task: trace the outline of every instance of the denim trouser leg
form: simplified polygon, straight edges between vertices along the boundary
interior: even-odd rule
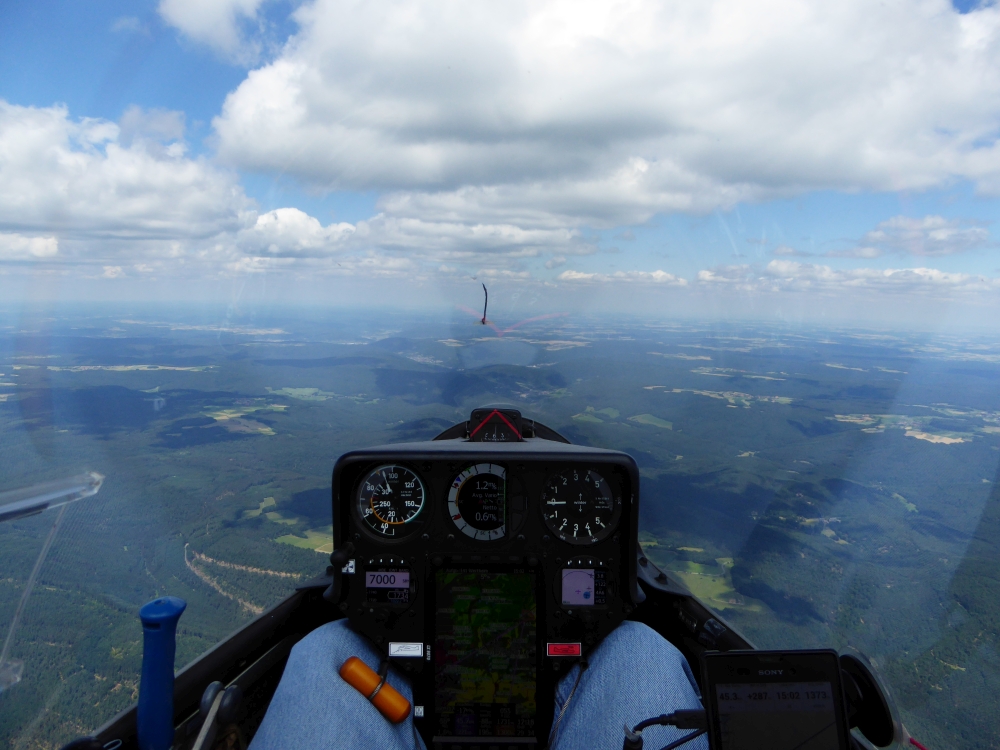
[[[619,625],[588,657],[589,667],[583,674],[554,737],[553,750],[621,750],[624,738],[624,724],[633,727],[642,720],[680,709],[702,708],[697,686],[685,657],[671,644],[649,627],[639,623],[627,621]],[[671,727],[653,726],[643,731],[644,748],[655,750],[689,732]],[[556,691],[555,718],[559,714],[573,686],[580,668],[576,667],[560,681]],[[705,735],[683,746],[684,750],[708,750]]]
[[[384,748],[388,750],[424,750],[425,746],[410,718],[396,726],[384,719],[365,697],[338,677],[339,667],[352,655],[377,670],[380,655],[367,640],[350,629],[344,619],[317,628],[293,648],[283,676],[263,722],[249,750],[360,748]],[[679,652],[648,626],[626,621],[607,637],[589,657],[590,668],[585,671],[561,721],[554,740],[553,750],[621,750],[624,724],[634,725],[644,719],[681,708],[696,708],[701,706],[689,665]],[[673,728],[651,727],[643,732],[646,748],[656,750],[684,733]],[[555,716],[559,713],[577,677],[579,666],[562,679],[556,691]],[[388,682],[412,703],[412,691],[404,676],[390,669]],[[683,750],[704,750],[708,746],[703,736],[686,746]]]
[[[356,656],[377,672],[381,656],[367,639],[350,629],[345,618],[319,627],[300,641],[292,650],[283,675],[263,721],[250,746],[250,750],[315,750],[383,748],[387,750],[424,750],[424,744],[414,728],[412,713],[404,722],[395,725],[386,720],[368,700],[339,676],[339,669],[349,657]],[[412,703],[412,691],[408,681],[397,671],[391,668],[386,681]]]

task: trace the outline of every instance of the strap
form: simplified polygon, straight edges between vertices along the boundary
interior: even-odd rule
[[[378,672],[380,677],[380,681],[368,697],[370,703],[376,697],[386,682],[389,664],[387,659],[383,659],[380,665]]]

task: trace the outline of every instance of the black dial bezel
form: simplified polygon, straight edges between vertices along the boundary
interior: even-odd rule
[[[575,546],[589,546],[603,541],[611,536],[617,529],[622,511],[622,498],[617,479],[610,479],[592,467],[579,468],[575,467],[569,467],[560,471],[556,471],[547,477],[543,486],[539,501],[539,508],[544,524],[551,534],[562,541]],[[553,482],[571,472],[594,474],[609,488],[611,499],[613,505],[611,518],[603,530],[592,536],[573,537],[571,533],[562,532],[550,517],[547,507],[548,494]]]
[[[353,512],[358,522],[359,528],[376,539],[390,543],[400,541],[408,538],[422,526],[427,516],[428,496],[428,485],[414,468],[403,462],[379,464],[363,473],[357,484],[354,494]],[[390,536],[381,532],[371,525],[362,511],[362,489],[364,485],[372,475],[389,468],[396,468],[404,470],[412,474],[416,479],[422,491],[422,500],[420,508],[410,520],[399,524],[401,533],[397,533]]]

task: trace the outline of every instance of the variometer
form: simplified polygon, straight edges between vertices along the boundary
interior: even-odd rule
[[[558,538],[572,544],[589,544],[598,542],[608,537],[617,526],[621,508],[620,498],[616,498],[608,481],[594,470],[570,469],[549,478],[542,494],[542,513],[547,527]]]
[[[493,540],[503,538],[505,531],[506,492],[506,470],[497,464],[483,463],[471,466],[463,471],[452,481],[448,498],[448,508],[453,522],[462,533],[474,539],[485,540]]]

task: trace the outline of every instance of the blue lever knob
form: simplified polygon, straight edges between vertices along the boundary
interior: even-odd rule
[[[180,598],[168,596],[155,599],[145,604],[140,610],[144,638],[142,667],[137,714],[137,737],[140,750],[169,750],[173,743],[174,735],[173,708],[175,641],[177,623],[186,606],[186,602]]]

